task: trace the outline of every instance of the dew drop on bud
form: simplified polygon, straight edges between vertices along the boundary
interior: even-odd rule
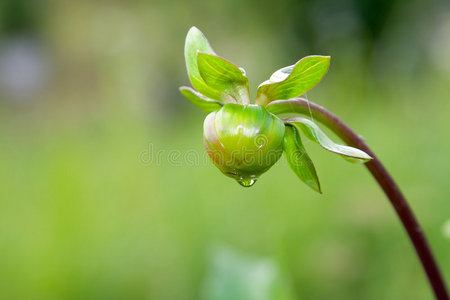
[[[251,187],[256,181],[256,179],[247,179],[243,180],[238,180],[238,182],[241,186],[246,187]]]

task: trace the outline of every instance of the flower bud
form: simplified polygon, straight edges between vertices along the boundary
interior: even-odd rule
[[[223,106],[220,110],[210,113],[206,118],[204,122],[204,144],[208,154],[215,165],[226,175],[235,179],[243,186],[252,186],[258,177],[276,163],[282,154],[282,147],[285,128],[283,122],[274,115],[268,112],[264,106],[252,104],[248,105],[232,104],[230,103]]]

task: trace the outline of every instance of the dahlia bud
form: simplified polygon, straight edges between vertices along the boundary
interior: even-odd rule
[[[254,184],[258,177],[276,163],[282,154],[283,150],[283,140],[285,128],[284,124],[279,118],[267,111],[265,107],[254,104],[246,105],[227,103],[220,110],[210,113],[206,118],[204,122],[204,144],[208,154],[215,165],[226,175],[235,179],[242,185],[248,187]]]
[[[300,133],[309,139],[321,145],[324,149],[342,156],[346,159],[365,163],[373,159],[367,153],[352,147],[334,143],[312,120],[298,117],[281,120],[278,116],[289,114],[312,114],[308,101],[296,98],[315,86],[327,72],[330,62],[330,56],[306,56],[293,65],[280,69],[258,87],[256,101],[252,105],[249,97],[248,80],[243,69],[216,55],[206,38],[197,27],[192,27],[187,34],[185,46],[186,67],[193,87],[181,87],[180,91],[189,101],[209,114],[204,121],[204,145],[211,160],[224,174],[235,179],[244,187],[252,186],[259,176],[276,163],[284,150],[289,166],[300,179],[315,190],[321,192],[320,185],[315,168],[303,145]],[[305,102],[309,110],[305,110]]]

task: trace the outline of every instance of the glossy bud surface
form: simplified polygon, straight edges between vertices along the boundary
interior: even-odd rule
[[[204,144],[208,154],[215,165],[226,175],[235,179],[243,186],[251,186],[261,174],[267,171],[272,165],[276,163],[282,154],[283,148],[283,141],[285,126],[279,118],[267,111],[264,106],[253,104],[248,105],[232,104],[226,104],[220,110],[210,113],[206,118],[204,122]]]

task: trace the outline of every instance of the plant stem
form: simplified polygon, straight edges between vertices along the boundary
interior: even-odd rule
[[[394,181],[380,161],[367,145],[363,139],[358,135],[338,117],[321,106],[302,98],[292,98],[294,99],[274,101],[267,105],[268,110],[275,114],[292,113],[297,113],[309,116],[311,113],[314,120],[324,124],[349,145],[361,149],[371,156],[374,159],[365,164],[388,198],[401,221],[415,249],[433,289],[436,299],[441,300],[449,300],[449,295],[443,279],[424,234],[416,218],[402,193]]]

